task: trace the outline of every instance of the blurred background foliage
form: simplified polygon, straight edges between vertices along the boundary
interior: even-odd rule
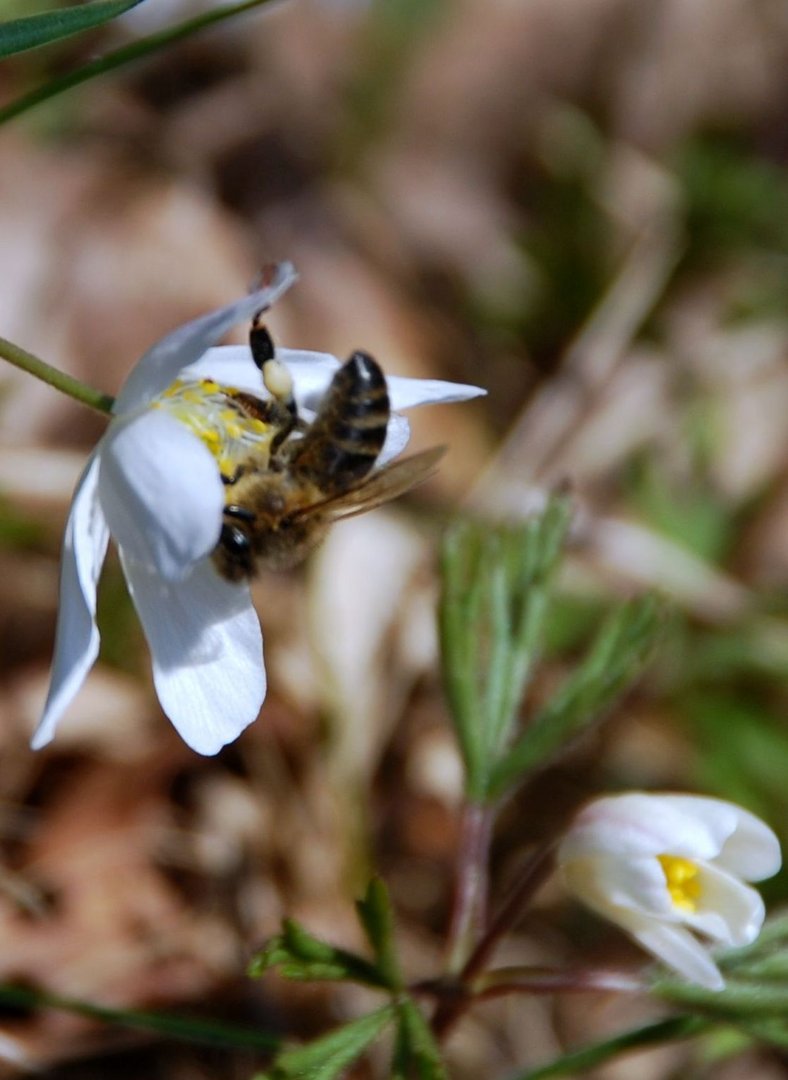
[[[788,8],[779,0],[288,0],[240,16],[44,103],[0,128],[0,333],[109,393],[147,345],[174,325],[242,293],[262,262],[292,258],[302,279],[270,319],[280,342],[344,354],[364,346],[393,372],[479,383],[490,391],[484,402],[414,415],[414,445],[450,444],[440,476],[401,506],[340,526],[304,572],[264,577],[257,586],[271,688],[260,722],[216,760],[197,760],[170,731],[150,691],[145,644],[113,563],[101,591],[102,660],[50,751],[32,756],[26,743],[44,696],[53,640],[59,536],[74,481],[103,421],[11,368],[0,371],[0,734],[0,978],[115,1005],[186,1008],[308,1037],[359,1011],[359,990],[244,982],[244,960],[287,912],[337,943],[358,945],[351,903],[374,864],[390,883],[410,977],[429,977],[440,966],[457,832],[459,767],[441,696],[434,621],[436,540],[457,508],[491,520],[526,514],[555,483],[570,480],[578,511],[530,709],[546,700],[615,600],[654,586],[671,601],[671,625],[656,661],[602,731],[510,801],[494,844],[494,888],[502,888],[525,849],[591,793],[633,787],[694,789],[745,803],[788,839],[786,680],[788,665],[788,367],[786,355]],[[95,1026],[82,1017],[9,1011],[0,1056],[8,1076],[31,1062],[50,1076],[248,1077],[256,1058],[200,1051]],[[448,1044],[453,1077],[505,1076],[654,1012],[613,997],[493,1002],[464,1024]],[[2,62],[0,105],[162,28],[220,5],[195,0],[148,0],[104,28]],[[507,942],[503,963],[636,959],[617,934],[567,906],[548,886],[531,921]],[[777,1053],[733,1046],[665,1047],[626,1064],[644,1077],[782,1075]],[[4,0],[3,19],[54,6]],[[770,903],[786,900],[785,874],[764,886]]]

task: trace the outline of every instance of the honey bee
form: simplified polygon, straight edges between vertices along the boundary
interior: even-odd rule
[[[390,414],[390,405],[385,378],[379,364],[365,352],[354,352],[335,374],[313,422],[308,425],[299,417],[293,393],[291,376],[285,366],[275,359],[273,341],[257,317],[250,332],[251,351],[271,398],[263,400],[236,390],[233,395],[234,406],[250,419],[261,421],[276,432],[263,452],[250,451],[229,474],[223,474],[226,496],[220,537],[212,556],[221,576],[233,582],[252,578],[259,568],[286,569],[300,562],[322,539],[332,522],[368,511],[398,496],[432,474],[445,448],[436,447],[372,471],[385,441]]]

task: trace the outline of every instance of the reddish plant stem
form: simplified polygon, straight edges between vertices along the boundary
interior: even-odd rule
[[[576,993],[592,991],[627,992],[642,992],[647,988],[642,979],[626,972],[604,969],[576,969],[564,971],[541,968],[516,967],[497,969],[489,972],[471,985],[463,988],[457,981],[428,980],[414,984],[409,989],[409,993],[433,997],[444,1003],[469,1003],[514,994]]]
[[[482,985],[474,987],[474,1000],[482,1000],[517,993],[523,994],[572,993],[595,991],[622,993],[643,992],[646,988],[643,980],[627,972],[603,969],[575,969],[566,971],[543,969],[528,970],[511,968],[489,972],[481,981]]]
[[[466,982],[470,980],[482,970],[489,959],[500,938],[510,930],[536,892],[552,871],[554,843],[535,850],[526,861],[524,866],[504,902],[497,912],[471,954],[461,972],[461,978]]]
[[[450,974],[460,974],[486,922],[489,852],[494,814],[493,808],[475,803],[468,803],[464,809],[462,817],[452,910],[447,943],[447,969]]]
[[[503,904],[478,942],[468,956],[443,1000],[438,1005],[432,1021],[433,1032],[438,1039],[443,1039],[475,998],[470,985],[473,978],[481,972],[501,937],[512,927],[525,907],[552,869],[554,843],[540,848],[532,854]],[[458,884],[462,880],[458,874]]]

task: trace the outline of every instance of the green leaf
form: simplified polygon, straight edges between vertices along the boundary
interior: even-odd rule
[[[701,1018],[689,1016],[679,1016],[642,1027],[571,1052],[548,1064],[531,1069],[519,1074],[510,1080],[546,1080],[553,1077],[585,1075],[587,1071],[626,1052],[663,1044],[695,1036],[709,1030],[709,1022]]]
[[[447,1074],[441,1054],[432,1032],[421,1011],[410,998],[406,998],[398,1004],[398,1025],[394,1059],[392,1070],[394,1080],[406,1080],[414,1076],[421,1080],[446,1080]]]
[[[395,1016],[395,1007],[389,1004],[373,1013],[368,1014],[337,1029],[305,1046],[287,1050],[278,1055],[270,1069],[263,1074],[258,1074],[255,1080],[334,1080],[361,1055],[392,1021]]]
[[[727,981],[721,991],[712,991],[672,978],[659,978],[649,988],[657,996],[690,1009],[717,1023],[734,1026],[754,1039],[782,1047],[788,1046],[788,916],[784,915],[768,921],[758,938],[749,945],[716,956]]]
[[[467,794],[472,801],[482,803],[486,800],[489,774],[509,741],[518,716],[520,704],[541,648],[551,587],[569,522],[572,504],[564,496],[553,496],[544,512],[519,527],[499,528],[467,522],[457,525],[447,533],[441,550],[442,592],[439,615],[444,680],[450,711],[465,765]]]
[[[788,982],[774,983],[746,980],[737,974],[736,978],[728,979],[723,990],[712,991],[696,985],[667,979],[660,979],[652,983],[651,989],[653,993],[671,1002],[690,1007],[694,1010],[727,1022],[735,1022],[739,1018],[746,1020],[785,1018],[788,1013]]]
[[[0,59],[54,42],[100,25],[111,20],[140,3],[142,0],[96,0],[73,8],[59,9],[10,20],[0,23]]]
[[[283,1043],[279,1036],[259,1030],[235,1026],[198,1017],[190,1017],[138,1010],[116,1009],[86,1001],[62,996],[27,987],[0,985],[0,1007],[29,1010],[37,1009],[60,1010],[101,1022],[142,1031],[155,1032],[168,1038],[182,1040],[190,1043],[235,1048],[277,1049]]]
[[[494,796],[500,796],[534,770],[545,766],[572,740],[585,731],[639,675],[655,644],[661,628],[661,608],[656,598],[650,595],[626,603],[614,611],[603,626],[585,659],[542,710],[534,718],[531,724],[494,770],[490,780],[489,791]]]
[[[474,659],[474,642],[470,629],[477,620],[482,598],[482,582],[476,570],[479,562],[479,533],[469,523],[456,526],[445,535],[441,551],[442,594],[439,609],[439,620],[444,686],[459,745],[464,761],[469,794],[473,797],[481,793],[484,769],[483,734],[480,722],[481,704]]]
[[[783,1017],[760,1019],[743,1023],[741,1027],[751,1038],[759,1042],[771,1044],[784,1050],[788,1048],[788,1025]]]
[[[217,8],[158,32],[139,39],[92,61],[73,71],[58,77],[0,108],[0,124],[5,123],[44,102],[78,85],[169,47],[173,43],[185,39],[210,26],[271,2],[271,0],[244,0],[244,2]]]
[[[389,894],[385,883],[379,878],[374,878],[370,881],[365,897],[357,902],[356,908],[374,954],[377,969],[381,978],[390,989],[397,990],[402,987],[402,979],[396,954],[394,936],[394,919]]]
[[[387,985],[375,966],[356,954],[333,946],[315,937],[294,920],[286,919],[283,923],[282,933],[271,939],[261,951],[256,954],[249,965],[248,974],[256,979],[275,967],[281,976],[289,980],[308,981],[352,981],[381,988]]]

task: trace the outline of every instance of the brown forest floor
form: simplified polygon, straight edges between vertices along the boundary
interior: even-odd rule
[[[262,262],[292,258],[302,278],[270,319],[279,342],[343,354],[363,346],[396,373],[482,383],[488,399],[414,414],[414,447],[449,444],[440,475],[402,504],[340,526],[303,572],[263,576],[254,589],[265,635],[270,691],[259,722],[216,759],[200,759],[179,742],[154,701],[145,646],[115,561],[106,568],[101,594],[102,658],[50,749],[33,755],[27,744],[46,690],[56,611],[59,538],[75,476],[103,426],[99,418],[10,367],[0,373],[0,979],[114,1007],[170,1009],[306,1037],[363,1008],[359,990],[245,980],[248,955],[289,913],[339,944],[360,945],[351,905],[374,866],[391,886],[410,978],[428,977],[440,967],[457,834],[459,770],[437,674],[435,551],[442,523],[461,505],[492,517],[523,510],[536,492],[570,477],[579,505],[578,537],[565,574],[553,650],[534,693],[553,686],[609,599],[654,584],[673,600],[675,626],[650,675],[594,740],[515,799],[495,836],[493,882],[499,889],[528,844],[589,793],[622,787],[691,788],[743,801],[788,836],[786,689],[788,666],[788,360],[786,353],[788,10],[779,0],[464,0],[385,5],[289,0],[61,98],[0,133],[0,333],[110,393],[149,343],[178,323],[242,294]],[[49,1078],[247,1079],[261,1062],[250,1053],[200,1049],[59,1012],[10,1010],[0,1029],[0,1075],[16,1076],[23,1060]],[[657,1014],[652,1006],[599,996],[490,1002],[463,1022],[448,1045],[453,1078],[500,1077]],[[530,921],[506,942],[502,963],[570,957],[637,959],[617,934],[582,916],[547,886]],[[173,19],[198,6],[150,0],[131,18],[90,39],[4,64],[0,92],[6,98],[142,31],[145,8]],[[783,1076],[784,1062],[761,1051],[711,1063],[682,1045],[628,1059],[604,1076]],[[770,883],[769,900],[785,899],[786,881]]]

